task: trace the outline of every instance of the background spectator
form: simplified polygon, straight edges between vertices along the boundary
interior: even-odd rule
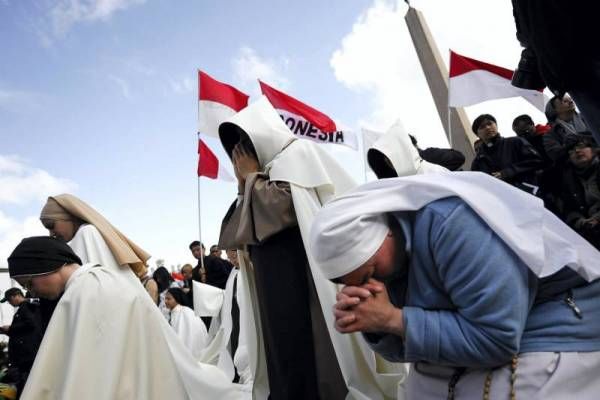
[[[34,361],[42,339],[43,335],[40,312],[38,304],[25,297],[19,288],[11,288],[6,291],[4,297],[0,302],[4,302],[8,301],[12,306],[17,308],[10,326],[6,326],[0,327],[0,332],[9,336],[8,356],[9,358],[9,369],[7,373],[7,378],[14,382],[17,388],[18,397],[21,394]]]
[[[491,114],[482,114],[473,121],[472,130],[482,142],[477,151],[470,170],[484,172],[532,194],[537,194],[539,187],[537,176],[537,171],[542,168],[543,164],[541,157],[528,142],[518,137],[502,138],[497,129],[496,119]]]
[[[600,165],[596,154],[592,148],[589,140],[580,140],[568,150],[569,160],[565,169],[562,184],[563,215],[566,222],[596,247],[600,249]]]

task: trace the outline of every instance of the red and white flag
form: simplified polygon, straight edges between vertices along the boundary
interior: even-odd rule
[[[262,92],[278,112],[290,130],[298,137],[311,140],[320,143],[330,143],[344,145],[356,150],[358,149],[358,144],[356,136],[353,132],[345,130],[339,130],[335,123],[330,117],[300,101],[270,86],[259,80],[260,87]]]
[[[231,174],[224,168],[224,164],[201,139],[198,139],[198,153],[199,157],[197,171],[198,177],[203,176],[212,179],[216,179],[228,181],[235,181]]]
[[[513,71],[508,69],[463,56],[451,51],[450,56],[449,89],[449,107],[463,107],[494,99],[517,97],[522,97],[543,113],[547,97],[542,93],[543,87],[538,90],[530,90],[518,88],[511,85]]]
[[[249,96],[230,85],[217,81],[202,71],[198,71],[199,118],[198,132],[214,137],[218,137],[218,126],[227,119],[247,106],[248,102]]]

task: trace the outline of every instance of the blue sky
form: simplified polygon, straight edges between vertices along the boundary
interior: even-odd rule
[[[66,0],[0,0],[0,228],[0,265],[21,237],[44,232],[36,219],[47,195],[70,191],[89,203],[153,256],[166,259],[169,266],[192,261],[186,246],[198,236],[196,162],[197,91],[196,72],[198,68],[255,96],[258,92],[257,77],[316,107],[357,132],[363,126],[383,130],[399,117],[423,145],[448,146],[403,20],[406,9],[403,1],[343,0],[289,2],[267,1]],[[450,47],[464,54],[513,69],[519,58],[519,46],[515,39],[510,2],[497,0],[491,2],[422,0],[411,3],[423,11],[443,56]],[[221,218],[236,194],[236,185],[202,179],[203,240],[210,245],[216,242]],[[468,108],[469,117],[485,111],[497,114],[501,131],[510,136],[510,120],[519,113],[527,112],[539,120],[542,116],[522,100],[501,100]],[[329,145],[333,154],[359,182],[363,180],[361,153]],[[208,138],[208,145],[222,155],[218,141]]]

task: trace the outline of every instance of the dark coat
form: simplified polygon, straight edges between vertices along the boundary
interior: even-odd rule
[[[597,36],[596,30],[598,14],[598,5],[596,1],[538,0],[512,0],[518,39],[525,48],[535,54],[539,71],[548,87],[554,92],[564,93],[575,89],[589,87],[589,77],[595,75],[594,66],[600,59],[600,48],[589,40]]]
[[[206,271],[206,284],[217,287],[221,289],[225,289],[226,283],[233,267],[228,261],[215,256],[209,255],[204,257],[204,264]],[[192,279],[201,282],[201,276],[200,272],[201,266],[200,261],[197,266],[192,271]]]
[[[425,161],[442,166],[446,168],[451,171],[455,171],[462,167],[465,161],[465,156],[459,151],[453,149],[433,148],[428,148],[424,149],[418,149],[419,154]]]
[[[479,147],[475,158],[472,163],[471,168],[472,171],[480,171],[489,174],[496,172],[501,172],[503,176],[503,180],[518,187],[520,183],[527,183],[538,186],[538,184],[536,172],[543,167],[543,162],[540,155],[537,152],[527,141],[518,137],[512,137],[506,138],[498,137],[489,145],[483,144]]]
[[[25,300],[18,308],[13,317],[13,320],[7,332],[9,339],[9,363],[19,369],[28,371],[32,366],[40,344],[43,337],[41,315],[39,305]]]

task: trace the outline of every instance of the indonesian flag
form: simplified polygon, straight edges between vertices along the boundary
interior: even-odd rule
[[[344,145],[356,150],[358,149],[358,143],[355,133],[345,130],[339,130],[335,123],[330,117],[300,101],[270,86],[259,80],[262,93],[266,96],[291,131],[297,136],[320,143],[331,143]]]
[[[539,90],[530,90],[518,88],[511,85],[513,71],[508,69],[463,56],[451,51],[450,56],[449,89],[449,107],[463,107],[494,99],[517,97],[522,97],[543,113],[546,100],[546,96],[542,93],[543,87]]]
[[[197,172],[198,177],[203,176],[212,179],[218,179],[228,181],[236,181],[227,170],[222,166],[224,165],[218,158],[202,140],[198,138],[198,152],[199,158]]]
[[[199,121],[198,132],[214,137],[218,137],[218,128],[221,123],[247,106],[249,96],[230,85],[217,81],[202,71],[198,71]]]

